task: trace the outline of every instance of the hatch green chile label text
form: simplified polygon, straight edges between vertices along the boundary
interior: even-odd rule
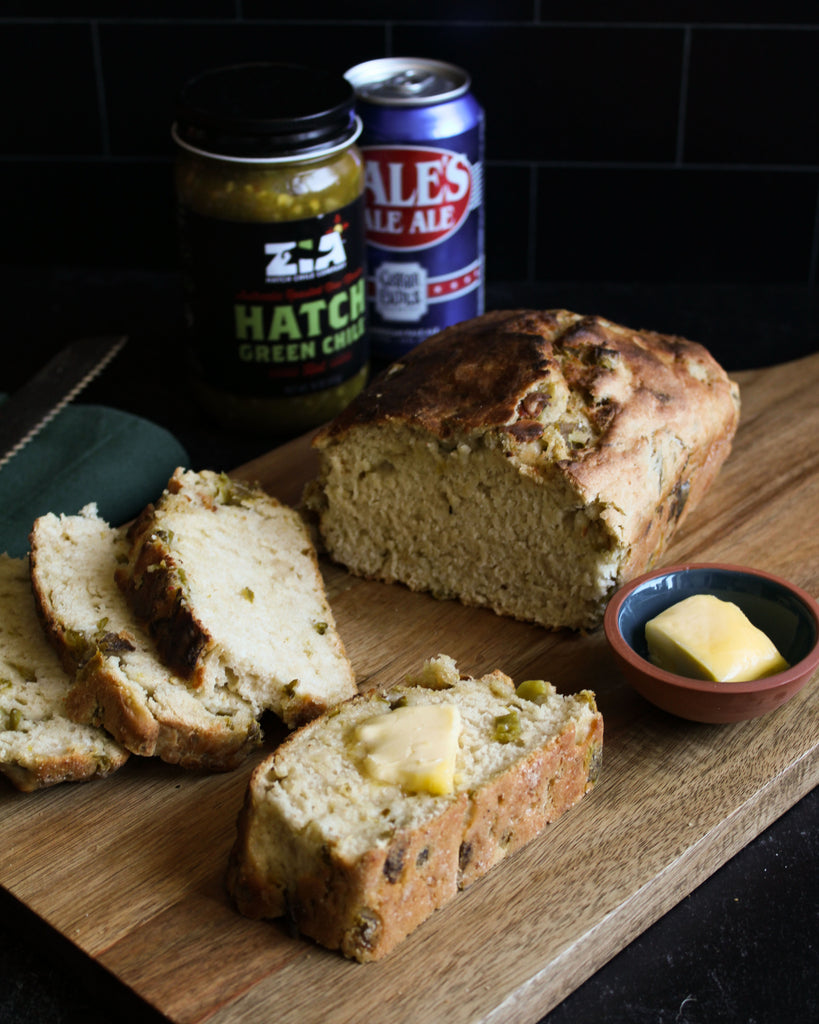
[[[183,208],[180,214],[189,321],[197,370],[205,381],[219,390],[255,397],[287,397],[331,388],[354,376],[367,361],[363,204],[362,198],[339,210],[305,220],[265,223],[226,221],[202,216]]]

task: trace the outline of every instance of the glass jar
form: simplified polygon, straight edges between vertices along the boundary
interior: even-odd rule
[[[361,126],[353,111],[354,91],[343,77],[293,65],[247,64],[215,69],[190,80],[182,90],[173,135],[177,148],[175,177],[191,368],[195,392],[206,410],[227,426],[291,435],[330,419],[343,409],[364,386],[369,369],[364,262],[363,160],[356,144]]]

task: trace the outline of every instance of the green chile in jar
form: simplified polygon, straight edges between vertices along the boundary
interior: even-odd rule
[[[355,142],[361,127],[352,109],[352,90],[343,79],[295,66],[262,64],[219,69],[191,81],[183,92],[174,134],[178,149],[175,175],[183,266],[188,303],[189,341],[196,392],[204,407],[222,422],[247,429],[292,434],[328,420],[340,412],[365,385],[369,367],[364,266],[363,161]]]

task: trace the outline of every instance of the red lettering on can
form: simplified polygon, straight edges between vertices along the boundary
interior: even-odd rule
[[[444,149],[409,146],[384,146],[380,147],[365,147],[365,217],[367,241],[381,248],[404,251],[423,249],[437,244],[456,232],[469,214],[472,195],[472,168],[465,155]]]

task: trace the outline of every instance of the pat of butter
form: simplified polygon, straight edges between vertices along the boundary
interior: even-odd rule
[[[461,717],[458,707],[446,704],[404,706],[362,721],[355,730],[356,738],[364,752],[364,768],[370,776],[384,782],[397,783],[410,792],[427,792],[437,796],[453,792],[456,759],[461,729]]]
[[[769,638],[751,623],[739,607],[731,602],[722,600],[712,595],[701,594],[689,597],[668,608],[646,624],[645,633],[651,661],[659,667],[685,677],[724,682],[732,682],[759,679],[786,669],[788,665]]]

